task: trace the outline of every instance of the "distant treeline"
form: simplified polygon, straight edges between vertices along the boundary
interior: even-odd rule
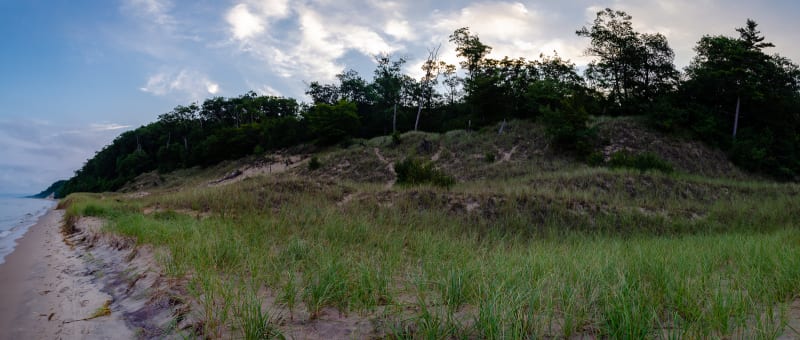
[[[52,194],[55,198],[61,192],[64,186],[67,182],[67,180],[59,180],[50,185],[49,187],[37,194],[27,197],[30,198],[37,198],[42,199],[49,198]]]
[[[800,68],[789,59],[763,51],[775,45],[765,41],[753,20],[737,30],[738,36],[702,36],[694,50],[698,53],[682,73],[674,67],[674,54],[664,35],[635,32],[628,13],[607,9],[598,13],[594,23],[575,32],[590,42],[585,54],[596,57],[581,76],[573,63],[558,56],[540,56],[539,60],[487,58],[492,49],[466,28],[457,29],[450,37],[461,60],[459,67],[439,61],[437,48],[428,51],[428,59],[422,64],[423,77],[417,80],[401,72],[406,60],[388,55],[376,56],[377,67],[369,80],[352,70],[338,74],[336,84],[310,83],[306,91],[314,103],[301,103],[291,98],[263,96],[250,92],[234,98],[218,97],[176,108],[159,116],[158,121],[122,134],[83,165],[63,187],[60,196],[79,191],[113,191],[143,172],[201,166],[305,143],[328,145],[347,142],[352,138],[366,138],[411,130],[444,131],[485,126],[506,119],[536,119],[544,123],[557,145],[581,158],[592,154],[592,131],[586,126],[590,115],[643,115],[655,128],[697,139],[727,151],[734,162],[745,169],[795,181],[800,173]]]

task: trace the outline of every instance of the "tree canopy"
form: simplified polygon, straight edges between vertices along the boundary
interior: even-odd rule
[[[606,9],[599,12],[591,27],[584,27],[575,32],[579,36],[589,38],[590,44],[585,54],[599,58],[589,64],[586,71],[586,80],[596,88],[607,93],[608,107],[611,114],[634,114],[643,113],[646,106],[659,96],[672,90],[677,85],[678,73],[674,65],[674,51],[669,47],[666,37],[661,34],[643,34],[633,30],[632,17],[625,12]]]
[[[540,120],[555,142],[563,150],[585,156],[592,151],[592,133],[588,125],[589,115],[645,115],[655,128],[703,140],[728,152],[733,162],[747,169],[785,179],[797,179],[800,169],[800,70],[790,59],[764,52],[774,46],[761,34],[755,21],[747,20],[744,27],[735,29],[739,36],[707,35],[698,41],[691,64],[682,75],[673,65],[674,55],[665,35],[635,32],[631,14],[606,8],[598,13],[591,26],[578,29],[576,35],[590,39],[585,54],[595,57],[581,77],[575,64],[555,54],[534,60],[516,57],[489,58],[492,48],[466,27],[455,30],[449,38],[461,60],[458,67],[438,60],[438,48],[429,50],[427,60],[422,64],[423,78],[416,79],[403,72],[407,58],[385,54],[375,56],[376,67],[370,80],[351,69],[337,75],[335,83],[309,82],[306,93],[313,102],[304,104],[292,98],[258,95],[252,91],[233,98],[215,97],[181,106],[159,116],[157,121],[124,133],[93,156],[62,186],[59,195],[77,191],[113,191],[143,172],[158,170],[163,172],[194,166],[206,166],[227,160],[306,143],[328,145],[420,128],[429,131],[476,128],[510,118]]]

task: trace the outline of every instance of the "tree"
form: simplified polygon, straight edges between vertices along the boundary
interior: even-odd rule
[[[444,78],[443,82],[448,89],[447,96],[447,101],[448,105],[454,105],[459,94],[458,87],[462,83],[462,79],[457,75],[455,65],[447,64],[444,68],[442,72]]]
[[[434,87],[438,82],[438,77],[443,63],[439,63],[439,51],[441,44],[435,48],[428,50],[428,56],[422,66],[422,69],[425,73],[420,82],[420,93],[421,98],[418,103],[418,109],[414,127],[414,131],[418,130],[423,104],[427,104],[428,107],[430,107],[435,92]]]
[[[748,50],[755,51],[760,51],[765,48],[771,47],[775,47],[775,45],[769,42],[763,42],[765,39],[757,29],[758,24],[752,19],[747,19],[745,28],[738,28],[735,30],[741,34],[739,39],[745,46]]]
[[[666,38],[660,34],[640,34],[633,29],[631,16],[622,11],[615,11],[608,8],[599,12],[591,27],[584,27],[575,32],[579,36],[589,38],[590,44],[585,53],[599,59],[589,64],[586,71],[586,77],[596,88],[607,93],[609,101],[618,109],[636,112],[641,111],[637,106],[652,103],[657,96],[675,87],[678,75],[673,64],[674,53],[668,45]]]
[[[335,85],[329,84],[321,84],[316,81],[312,81],[308,86],[308,88],[305,93],[312,98],[313,104],[319,104],[323,103],[325,104],[332,105],[336,103],[340,100],[340,96],[339,87]]]
[[[746,26],[736,30],[739,34],[738,38],[723,36],[703,36],[696,46],[697,55],[687,69],[687,80],[681,86],[682,101],[694,103],[694,107],[681,122],[709,142],[729,150],[732,159],[739,165],[752,170],[790,178],[800,171],[800,147],[796,131],[800,128],[800,71],[797,65],[778,55],[768,55],[761,50],[775,45],[764,41],[753,20],[748,20]]]
[[[374,78],[373,82],[378,100],[383,110],[386,111],[390,108],[392,109],[392,132],[397,132],[397,107],[399,103],[403,84],[401,71],[402,65],[407,61],[403,58],[399,58],[393,61],[390,55],[386,54],[374,56],[378,65],[374,72]]]
[[[345,100],[354,103],[359,106],[370,105],[373,101],[375,96],[371,87],[367,85],[367,83],[356,71],[352,69],[341,73],[336,76],[339,81],[339,92],[340,100]]]
[[[499,120],[513,117],[528,118],[537,117],[543,107],[549,107],[556,110],[563,104],[562,98],[568,97],[572,100],[579,95],[585,98],[586,92],[584,81],[577,72],[574,64],[561,58],[556,54],[552,57],[541,55],[540,60],[530,61],[523,58],[512,59],[508,57],[498,60],[485,57],[492,48],[481,42],[477,36],[471,34],[468,28],[462,28],[451,34],[451,41],[455,42],[457,53],[466,59],[460,64],[469,72],[464,82],[465,98],[478,124],[486,124]]]
[[[472,35],[467,26],[456,30],[449,37],[449,41],[456,44],[456,48],[457,56],[465,58],[461,63],[462,68],[466,69],[471,75],[478,70],[484,58],[491,52],[492,48],[489,46],[482,43],[477,35]]]
[[[336,143],[354,135],[360,126],[360,123],[355,103],[342,100],[335,105],[331,105],[323,103],[319,103],[312,107],[306,112],[305,117],[308,121],[309,127],[313,135],[317,140],[319,144],[328,145]]]

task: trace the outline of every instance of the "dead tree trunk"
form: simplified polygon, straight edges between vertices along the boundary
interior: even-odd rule
[[[737,138],[736,137],[738,126],[739,117],[740,107],[740,98],[741,97],[737,96],[737,100],[735,114],[735,118],[733,130],[733,139]]]
[[[438,56],[441,45],[440,45],[435,48],[428,50],[429,55],[422,67],[425,72],[425,75],[422,80],[420,94],[422,98],[420,98],[418,110],[415,122],[414,131],[418,130],[421,113],[423,105],[427,98],[429,102],[432,89],[432,84],[438,77],[440,70],[438,63]]]

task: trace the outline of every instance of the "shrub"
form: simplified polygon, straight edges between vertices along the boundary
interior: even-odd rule
[[[318,169],[321,167],[321,163],[318,158],[319,157],[313,156],[310,160],[308,166],[309,170],[313,171]]]
[[[487,152],[484,157],[485,162],[490,163],[491,163],[495,162],[496,158],[496,157],[495,153],[489,152]]]
[[[253,154],[257,155],[261,155],[265,153],[265,152],[264,148],[260,145],[256,145],[253,151]]]
[[[673,168],[670,164],[653,153],[647,152],[635,155],[625,151],[617,151],[610,156],[609,165],[613,168],[620,168],[620,167],[637,169],[642,172],[649,170],[656,170],[668,173],[672,172]]]
[[[591,153],[586,157],[586,163],[590,166],[595,167],[603,165],[604,161],[604,157],[602,153],[598,151],[595,151]]]
[[[593,129],[589,127],[589,116],[583,106],[571,102],[563,99],[562,104],[563,108],[553,109],[546,107],[541,108],[542,115],[541,120],[546,129],[546,132],[553,142],[555,146],[564,150],[570,151],[580,156],[588,155],[592,150],[592,142],[596,133]]]
[[[413,158],[407,158],[395,164],[394,168],[397,175],[397,184],[403,184],[416,185],[428,183],[438,186],[450,188],[455,183],[455,179],[438,169],[434,168],[433,164]]]
[[[392,140],[392,144],[390,145],[396,146],[401,144],[402,142],[399,132],[397,132],[395,131],[391,136]]]

